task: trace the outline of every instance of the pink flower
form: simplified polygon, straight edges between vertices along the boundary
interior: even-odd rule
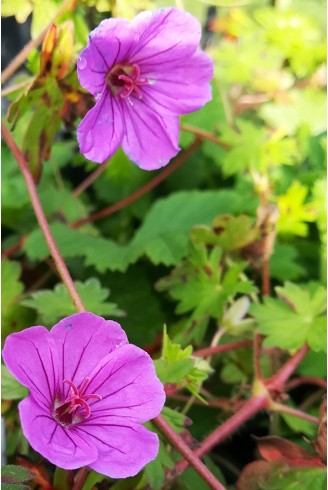
[[[132,22],[122,19],[106,19],[90,34],[88,46],[82,51],[77,64],[79,82],[83,87],[94,95],[97,103],[87,114],[78,127],[77,134],[81,152],[89,159],[101,164],[112,155],[120,145],[132,161],[146,170],[153,170],[165,165],[178,153],[179,125],[179,116],[199,109],[211,99],[211,88],[209,83],[213,75],[213,62],[199,47],[201,27],[198,21],[188,13],[172,8],[167,8],[156,11],[140,13]]]
[[[141,424],[157,416],[163,407],[165,399],[163,386],[157,378],[152,360],[146,352],[128,342],[126,335],[118,323],[106,320],[91,313],[78,313],[62,320],[49,331],[40,325],[7,336],[3,353],[3,358],[10,372],[30,390],[30,395],[18,404],[23,432],[33,448],[54,464],[66,469],[75,469],[85,465],[105,475],[115,478],[122,478],[135,475],[146,464],[157,456],[159,443],[157,435],[144,428]]]

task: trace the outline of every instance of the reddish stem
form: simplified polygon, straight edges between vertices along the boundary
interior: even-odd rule
[[[275,411],[286,413],[294,416],[311,422],[317,424],[319,423],[319,419],[302,411],[282,404],[273,402],[272,408]]]
[[[262,342],[262,337],[258,332],[254,332],[253,343],[253,360],[255,379],[262,380],[263,378],[261,371],[260,361],[260,357]]]
[[[78,472],[75,478],[73,488],[72,486],[72,490],[81,490],[90,471],[90,469],[86,467],[82,467]]]
[[[262,387],[261,393],[254,396],[245,402],[245,404],[231,417],[227,420],[206,438],[194,452],[197,456],[201,457],[210,451],[213,447],[221,442],[232,434],[237,429],[257,413],[266,408],[274,407],[272,400],[276,395],[282,391],[286,382],[295,370],[305,356],[309,349],[307,345],[305,345],[294,354],[282,367],[275,376],[267,380],[263,380],[259,382]],[[183,472],[188,466],[187,461],[179,461],[176,466],[172,476],[174,478]],[[297,411],[299,417],[300,411]],[[296,415],[295,411],[293,414]]]
[[[266,387],[270,390],[275,391],[282,392],[283,389],[286,382],[296,369],[307,353],[308,353],[309,349],[307,345],[305,345],[295,353],[282,367],[277,374],[271,377],[270,379],[266,380]]]
[[[106,170],[110,161],[106,161],[108,162],[104,163],[97,168],[93,172],[89,174],[87,178],[76,187],[72,193],[73,197],[77,197],[89,187],[98,177],[100,175]]]
[[[213,447],[220,443],[229,436],[242,425],[256,414],[268,406],[268,400],[266,395],[262,395],[253,397],[246,401],[244,405],[231,417],[227,420],[206,438],[202,442],[198,448],[194,451],[195,455],[201,457],[208,453]],[[186,461],[179,461],[176,466],[175,476],[177,476],[183,472],[187,468],[188,464]]]
[[[55,264],[60,276],[68,291],[73,303],[78,311],[85,311],[85,308],[78,293],[65,263],[61,255],[51,231],[38,196],[32,175],[23,154],[16,144],[10,132],[2,122],[1,124],[2,136],[8,147],[11,151],[19,166],[24,178],[34,211],[42,232],[52,256]]]
[[[203,479],[212,489],[217,490],[225,490],[225,488],[208,469],[196,455],[183,440],[180,436],[173,431],[170,426],[164,418],[164,417],[160,415],[154,420],[157,426],[165,435],[174,447],[178,449],[180,453],[184,456],[185,460],[186,468],[190,463],[196,471],[201,475]]]
[[[207,401],[207,405],[211,407],[216,407],[226,411],[234,411],[244,404],[244,400],[238,400],[234,401],[227,399],[210,399],[205,401]],[[180,401],[187,402],[190,400],[190,396],[181,394],[174,392],[166,392],[166,395],[171,398]],[[193,403],[204,407],[204,402],[194,398]],[[166,389],[166,384],[165,387]]]
[[[298,377],[293,379],[287,383],[286,384],[285,388],[287,389],[285,390],[290,390],[304,384],[311,384],[316,385],[323,388],[323,389],[327,389],[327,382],[323,379],[317,377],[313,377],[307,376],[309,377]]]
[[[173,172],[184,163],[187,158],[200,146],[201,142],[200,138],[196,138],[192,144],[174,160],[175,161],[168,166],[151,180],[131,194],[125,198],[116,203],[88,216],[88,217],[80,219],[70,224],[71,228],[78,228],[83,225],[92,222],[102,219],[111,215],[134,202],[161,183],[164,180]]]
[[[185,131],[195,135],[204,140],[210,141],[218,145],[227,150],[230,149],[230,145],[229,145],[225,143],[221,140],[214,134],[210,132],[201,129],[187,124],[181,123],[180,127],[182,131]]]
[[[8,258],[15,253],[20,250],[26,240],[26,236],[22,236],[16,244],[8,248],[1,253],[1,259],[6,259]]]
[[[201,349],[193,352],[192,356],[197,356],[204,357],[210,355],[218,354],[229,351],[248,347],[252,346],[252,341],[250,340],[243,340],[245,341],[231,342],[233,343],[224,344],[207,348]]]
[[[267,296],[270,295],[270,276],[269,261],[268,257],[263,259],[262,268],[262,294]]]

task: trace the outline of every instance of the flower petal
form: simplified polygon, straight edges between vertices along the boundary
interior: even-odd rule
[[[98,456],[98,452],[93,442],[90,438],[84,437],[74,427],[69,430],[64,428],[54,420],[50,413],[41,407],[29,396],[19,404],[19,409],[23,433],[30,443],[34,450],[40,453],[52,463],[66,469],[75,469],[91,463],[96,460]]]
[[[131,54],[130,60],[134,63],[142,64],[142,66],[153,65],[161,66],[163,71],[163,65],[168,69],[176,62],[181,60],[195,52],[199,44],[201,35],[201,26],[198,20],[188,13],[175,8],[165,8],[154,11],[145,11],[136,16],[133,20],[132,25],[139,35],[139,40]]]
[[[35,326],[17,333],[12,334],[7,337],[3,351],[3,356],[5,363],[11,374],[30,390],[32,396],[42,406],[48,408],[53,405],[56,389],[58,385],[58,371],[59,361],[55,342],[51,337],[48,330],[42,326]]]
[[[178,147],[179,131],[179,121],[177,116],[162,116],[158,114],[142,100],[133,97],[129,97],[123,101],[122,105],[125,128],[125,132],[122,145],[124,151],[132,161],[145,170],[153,170],[164,166],[177,154],[180,148]]]
[[[123,132],[123,126],[120,102],[114,98],[106,89],[96,104],[86,115],[80,124],[77,129],[77,137],[79,144],[81,153],[88,159],[98,163],[102,163],[113,155],[122,142]]]
[[[110,423],[103,425],[98,425],[90,423],[85,423],[78,428],[84,434],[86,438],[91,439],[97,447],[99,455],[98,459],[89,466],[94,470],[112,478],[124,478],[136,475],[146,464],[156,458],[159,448],[159,442],[157,434],[150,431],[139,425],[129,425],[115,420],[114,423]]]
[[[107,321],[103,318],[91,313],[86,312],[72,315],[64,319],[54,326],[50,333],[52,338],[55,342],[59,353],[59,368],[60,372],[59,379],[61,384],[65,378],[71,381],[77,386],[88,376],[97,365],[101,359],[120,346],[129,343],[125,333],[118,323],[113,321]]]
[[[112,67],[126,57],[137,39],[137,35],[134,30],[129,21],[122,19],[112,19],[104,19],[90,34],[87,47],[82,51],[77,64],[77,71],[79,80],[81,85],[95,96],[103,91],[105,83],[106,76]]]
[[[120,416],[133,423],[145,422],[157,416],[162,410],[165,400],[164,387],[157,377],[152,359],[146,352],[133,345],[129,344],[121,347],[101,360],[90,376],[91,380],[88,390],[91,393],[96,393],[103,397],[101,401],[90,400],[91,415],[88,421],[99,424],[105,422],[110,423],[110,418]]]
[[[199,109],[212,99],[211,87],[209,83],[213,76],[213,61],[206,54],[201,51],[197,51],[191,57],[187,58],[171,71],[167,72],[162,70],[160,66],[156,66],[142,71],[142,77],[151,80],[152,84],[141,86],[143,101],[153,108],[158,114],[178,115],[185,114]]]

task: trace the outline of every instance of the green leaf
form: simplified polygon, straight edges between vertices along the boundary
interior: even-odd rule
[[[293,432],[305,434],[308,438],[314,439],[317,433],[317,425],[308,421],[283,412],[279,412],[281,416],[288,426]]]
[[[316,352],[310,351],[302,361],[298,368],[297,373],[306,376],[315,376],[323,378],[327,377],[327,357],[326,353],[322,352]]]
[[[281,467],[272,473],[263,487],[263,490],[325,490],[327,485],[327,474],[325,468],[295,468]]]
[[[83,485],[82,490],[93,490],[93,489],[97,483],[101,483],[107,477],[93,470],[88,474],[88,475]]]
[[[288,244],[282,244],[276,243],[273,255],[270,258],[270,273],[271,277],[277,279],[281,281],[290,280],[297,280],[305,275],[305,270],[299,262],[299,255],[297,249],[293,246]]]
[[[143,254],[147,255],[154,264],[172,265],[178,263],[188,250],[188,238],[187,233],[191,227],[197,224],[210,224],[219,213],[236,212],[246,205],[242,201],[241,196],[231,191],[187,191],[175,193],[164,199],[157,200],[147,215],[142,225],[138,230],[129,246],[130,260],[135,260]]]
[[[235,250],[244,247],[256,239],[258,232],[254,225],[254,220],[250,217],[246,215],[233,216],[224,214],[224,215],[216,217],[213,221],[211,228],[204,226],[196,226],[191,229],[190,235],[193,242],[202,242],[208,245],[217,245],[221,247],[224,252]]]
[[[222,253],[220,247],[214,247],[209,253],[203,243],[191,245],[189,258],[172,271],[170,275],[160,280],[156,285],[157,289],[161,291],[168,291],[170,295],[173,299],[179,301],[175,311],[179,314],[190,312],[189,327],[192,328],[193,322],[198,322],[205,318],[208,321],[211,317],[217,320],[222,316],[227,301],[231,301],[237,293],[252,293],[257,291],[250,281],[241,278],[241,274],[247,264],[243,262],[235,263],[228,267],[221,267],[222,261]],[[194,324],[193,335],[197,335],[197,330]]]
[[[263,344],[267,346],[275,346],[285,349],[298,349],[307,342],[313,351],[325,351],[326,347],[325,334],[326,336],[325,327],[326,321],[323,313],[326,307],[325,290],[321,285],[309,284],[301,286],[288,282],[282,288],[277,286],[276,291],[281,299],[265,298],[263,304],[256,304],[252,305],[250,311],[254,316],[258,322],[260,332],[267,337]]]
[[[187,191],[173,194],[166,198],[157,200],[145,218],[142,225],[137,231],[130,243],[124,246],[107,239],[88,235],[80,231],[71,229],[60,223],[52,224],[51,228],[59,248],[64,258],[79,256],[85,257],[85,264],[95,266],[100,273],[109,269],[123,271],[144,254],[155,264],[175,265],[188,253],[188,231],[194,224],[210,224],[218,214],[227,212],[236,213],[254,208],[254,202],[245,201],[241,195],[232,191]],[[31,260],[41,260],[47,257],[49,253],[42,234],[38,229],[30,234],[23,247]]]
[[[155,361],[154,360],[157,375],[162,383],[176,383],[180,382],[185,379],[192,369],[195,363],[190,359],[184,359],[178,360],[174,362],[169,363],[166,359],[160,359]]]
[[[24,291],[24,287],[23,283],[18,280],[21,274],[21,268],[19,263],[7,260],[3,260],[1,266],[1,273],[3,282],[6,286],[2,291],[2,311],[3,315],[7,314],[6,309],[11,307],[14,304]]]
[[[49,24],[49,20],[55,17],[58,12],[61,5],[60,0],[33,0],[33,15],[31,27],[31,36],[34,40],[40,32]]]
[[[27,469],[21,466],[13,465],[6,465],[1,467],[1,481],[2,483],[1,487],[3,487],[3,484],[16,484],[23,483],[27,482],[31,480],[35,477],[35,474]],[[25,487],[28,488],[30,487]]]
[[[276,101],[265,104],[259,109],[259,114],[269,126],[278,128],[281,127],[285,128],[290,134],[294,134],[298,128],[304,125],[309,128],[312,135],[317,135],[326,131],[327,124],[326,121],[326,93],[313,88],[308,88],[300,90],[296,89],[288,92],[288,104],[285,99],[280,103]]]
[[[103,278],[103,283],[111,285],[111,295],[112,301],[117,302],[126,313],[123,324],[125,330],[128,336],[130,342],[142,347],[154,340],[157,333],[162,331],[163,324],[165,320],[165,316],[158,298],[154,290],[152,280],[148,278],[144,268],[140,265],[130,266],[126,273],[107,273]],[[147,307],[142,306],[147,304]]]
[[[31,315],[28,314],[28,310],[19,305],[20,300],[24,289],[24,285],[19,279],[21,272],[21,268],[18,262],[3,260],[1,266],[1,275],[3,283],[7,287],[3,287],[1,293],[1,313],[2,331],[3,337],[14,331],[19,330],[27,326]]]
[[[31,172],[35,179],[39,179],[44,161],[49,159],[52,144],[56,134],[61,124],[61,122],[54,112],[54,108],[59,109],[59,107],[63,101],[60,91],[57,88],[56,97],[49,91],[46,92],[49,97],[51,106],[49,107],[45,104],[40,104],[34,111],[25,134],[23,141],[22,149],[25,157],[29,164]]]
[[[57,466],[55,470],[53,482],[53,484],[55,488],[59,488],[62,490],[70,490],[70,487],[68,483],[68,478],[69,474],[68,471]]]
[[[157,457],[155,460],[147,464],[145,468],[145,475],[150,486],[153,490],[159,490],[161,489],[164,482],[165,477],[165,473],[163,465],[160,460],[160,457]]]
[[[19,168],[14,160],[13,156],[7,146],[3,142],[1,146],[2,158],[2,164],[1,168],[2,174],[1,184],[2,194],[2,200],[1,205],[3,209],[9,208],[14,209],[21,209],[29,203],[29,198],[24,180]]]
[[[218,163],[222,165],[224,174],[228,176],[247,170],[254,170],[264,172],[269,167],[274,165],[291,164],[296,156],[296,146],[295,141],[289,138],[285,138],[285,133],[282,129],[271,135],[268,130],[249,121],[239,119],[236,121],[237,131],[227,126],[221,130],[221,141],[232,147]]]
[[[179,489],[182,484],[184,489],[185,490],[208,490],[209,486],[196,471],[192,468],[188,468],[179,478]],[[216,477],[221,483],[225,484],[225,479],[217,464],[216,464],[207,456],[204,457],[204,462],[207,467]]]
[[[170,409],[171,408],[165,406],[162,411],[163,416],[171,426],[178,434],[182,432],[186,426],[186,416],[176,410]]]
[[[199,394],[199,389],[202,383],[212,371],[212,370],[208,363],[203,359],[191,356],[193,347],[189,346],[183,349],[180,345],[171,341],[166,331],[166,327],[164,327],[162,357],[154,362],[157,374],[160,379],[163,383],[175,383],[185,387],[193,394],[202,401],[205,401]]]
[[[154,490],[160,490],[163,484],[165,476],[165,468],[171,469],[174,467],[174,463],[172,459],[170,454],[166,448],[165,443],[160,436],[160,443],[159,452],[155,460],[147,464],[145,468],[145,475],[148,482]]]
[[[308,232],[308,227],[305,222],[312,222],[316,220],[316,206],[312,203],[305,203],[306,197],[308,192],[307,188],[303,186],[296,180],[289,188],[286,194],[277,197],[277,203],[279,208],[280,214],[278,221],[278,232],[282,234],[292,234],[300,236],[307,236]]]
[[[18,0],[14,3],[10,0],[2,0],[1,5],[1,15],[4,17],[15,16],[18,23],[24,23],[32,11],[33,10],[33,6],[29,0]]]
[[[99,272],[104,272],[108,269],[115,270],[125,270],[128,263],[127,253],[126,248],[121,246],[110,240],[100,237],[89,235],[78,230],[72,229],[61,223],[56,223],[50,226],[55,239],[63,257],[66,258],[80,256],[85,257],[85,264],[95,266]],[[24,244],[23,248],[31,260],[42,260],[49,256],[49,251],[42,234],[40,230],[36,228],[28,237]]]
[[[1,367],[1,382],[2,386],[1,397],[4,400],[19,400],[24,398],[28,395],[28,391],[26,387],[22,386],[9,372],[7,368],[3,364]]]
[[[61,283],[55,286],[54,290],[41,290],[32,294],[30,299],[26,299],[21,302],[24,306],[36,309],[42,321],[47,325],[53,325],[58,319],[72,314],[76,311],[68,292],[64,285]],[[77,281],[75,283],[77,291],[86,307],[87,311],[92,311],[99,315],[103,315],[107,317],[114,316],[122,316],[124,313],[114,304],[106,301],[109,295],[109,290],[102,287],[99,280],[95,278],[90,278],[84,283]]]

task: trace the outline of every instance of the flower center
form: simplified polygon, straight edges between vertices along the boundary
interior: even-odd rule
[[[79,388],[70,380],[64,380],[63,383],[69,384],[70,390],[70,394],[55,410],[53,416],[60,424],[66,427],[80,422],[88,418],[91,414],[91,410],[87,400],[91,399],[102,400],[101,396],[97,394],[85,394],[85,392],[90,383],[90,378],[86,377],[81,384]]]
[[[106,83],[109,88],[114,96],[119,96],[124,99],[134,92],[134,93],[140,100],[142,96],[139,86],[148,84],[150,82],[146,79],[140,79],[140,69],[138,65],[135,64],[131,66],[117,65],[116,64],[113,68],[108,74],[106,78]]]

